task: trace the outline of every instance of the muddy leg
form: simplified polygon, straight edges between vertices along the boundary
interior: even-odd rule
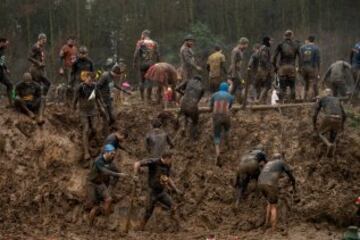
[[[85,116],[83,117],[82,118],[82,123],[83,127],[82,134],[82,138],[84,154],[84,160],[89,160],[91,157],[89,151],[89,136],[90,122],[90,118],[86,116]]]
[[[93,225],[95,218],[100,212],[100,208],[98,206],[94,206],[91,210],[89,216],[89,224],[92,225]]]
[[[145,229],[145,227],[148,221],[152,215],[155,208],[155,205],[157,201],[156,199],[158,198],[156,196],[152,191],[149,195],[148,204],[147,204],[144,217],[140,224],[139,229],[140,231],[144,231]]]
[[[271,213],[271,206],[268,202],[266,209],[266,213],[265,224],[265,228],[269,225],[270,221]]]
[[[16,98],[15,101],[15,107],[20,111],[24,113],[32,119],[35,119],[35,117],[34,113],[29,110],[26,106],[25,102],[21,99],[20,98]]]
[[[13,86],[11,82],[5,73],[2,73],[0,76],[0,82],[4,84],[6,87],[7,95],[9,103],[9,107],[13,106],[13,101],[12,96]],[[0,70],[0,71],[4,71],[5,70]]]
[[[273,232],[276,230],[277,224],[277,204],[270,204],[270,214],[271,228]]]
[[[45,122],[44,119],[43,115],[44,117],[45,106],[46,102],[45,101],[46,97],[44,96],[38,101],[40,101],[39,106],[38,120],[37,121],[39,125],[45,124],[43,123]]]
[[[151,103],[152,95],[152,86],[150,84],[152,83],[149,83],[149,85],[146,89],[147,95],[147,99],[148,103]]]
[[[109,216],[111,212],[112,199],[110,198],[108,198],[104,200],[104,204],[103,206],[104,210],[104,214],[105,216]]]

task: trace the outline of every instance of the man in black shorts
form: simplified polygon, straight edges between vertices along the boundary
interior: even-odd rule
[[[279,191],[278,185],[280,176],[284,172],[287,174],[292,183],[293,189],[295,193],[296,190],[295,185],[296,181],[289,167],[284,161],[279,153],[275,153],[271,161],[267,162],[267,163],[262,170],[259,177],[258,182],[258,186],[268,203],[266,213],[266,219],[265,223],[267,226],[270,221],[273,232],[276,228],[277,220],[277,207]]]
[[[176,223],[176,225],[180,225],[178,221],[175,217],[175,212],[176,208],[170,196],[166,190],[170,188],[179,194],[183,194],[175,185],[173,181],[170,177],[170,173],[172,160],[172,152],[167,151],[162,154],[160,158],[152,158],[139,161],[134,164],[135,175],[139,172],[140,167],[148,167],[149,170],[148,173],[149,195],[148,201],[144,217],[142,221],[140,226],[140,230],[143,231],[155,208],[156,203],[159,202],[169,210],[171,211],[171,217]]]

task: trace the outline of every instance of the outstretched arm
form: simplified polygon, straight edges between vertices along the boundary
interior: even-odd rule
[[[169,177],[168,178],[168,184],[172,190],[173,189],[176,193],[181,194],[182,193],[176,186],[173,180]]]
[[[120,177],[127,176],[127,174],[123,173],[115,172],[108,169],[104,167],[98,167],[98,168],[103,174],[115,177]]]

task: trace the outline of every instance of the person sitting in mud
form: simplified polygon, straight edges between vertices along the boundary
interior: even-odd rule
[[[113,145],[107,144],[100,155],[93,163],[90,171],[87,178],[88,198],[86,204],[86,209],[91,209],[89,219],[90,224],[92,224],[96,216],[99,212],[103,212],[106,216],[110,215],[112,198],[111,197],[111,191],[115,186],[117,182],[119,177],[127,176],[127,174],[119,172],[116,166],[113,161],[115,154],[115,149]],[[103,208],[99,207],[99,203],[103,202]]]
[[[41,86],[34,81],[30,73],[26,72],[23,76],[23,81],[22,81],[16,85],[15,90],[16,96],[14,104],[16,109],[20,112],[24,113],[32,119],[36,119],[36,115],[38,116],[37,120],[38,124],[44,124],[42,106],[42,101]]]
[[[135,175],[137,175],[140,168],[145,167],[149,168],[148,174],[149,194],[148,203],[146,207],[145,215],[141,222],[140,226],[140,230],[143,231],[155,208],[156,203],[159,202],[163,204],[167,209],[171,211],[171,217],[175,222],[177,227],[179,226],[179,222],[175,215],[175,211],[176,207],[169,195],[167,190],[174,190],[178,194],[183,194],[175,185],[173,181],[170,177],[171,166],[173,155],[171,151],[166,151],[160,157],[156,158],[152,158],[139,161],[134,164]]]
[[[346,114],[341,103],[339,99],[333,96],[332,95],[332,90],[327,88],[324,92],[324,97],[320,98],[320,100],[316,102],[314,109],[315,109],[313,117],[313,124],[314,130],[317,134],[322,135],[330,133],[330,143],[334,144],[336,140],[337,133],[344,129],[344,125],[346,118]],[[319,128],[317,126],[317,121],[318,115],[322,109],[325,115]]]
[[[229,132],[231,124],[230,121],[230,110],[234,101],[234,97],[228,92],[230,86],[226,82],[220,83],[219,91],[213,94],[210,100],[210,107],[213,114],[213,120],[214,138],[216,154],[216,165],[221,166],[220,159],[220,145],[222,132],[224,129],[224,135],[225,143],[229,148]]]
[[[183,97],[181,101],[180,110],[178,117],[178,120],[182,114],[185,116],[185,128],[187,127],[189,118],[191,121],[191,137],[196,140],[198,133],[198,127],[199,115],[198,104],[203,96],[205,91],[203,87],[201,82],[202,78],[200,76],[196,76],[188,81],[183,81],[175,90],[180,93]]]
[[[279,195],[279,179],[282,173],[286,173],[291,181],[293,187],[293,191],[296,192],[296,181],[289,166],[283,160],[280,153],[275,153],[270,161],[266,163],[261,172],[258,181],[258,186],[262,193],[266,199],[268,204],[267,204],[265,225],[268,226],[269,222],[271,223],[272,231],[276,230],[277,220],[277,206]]]
[[[163,152],[167,151],[169,148],[173,148],[174,146],[171,139],[170,138],[166,132],[162,129],[161,128],[162,125],[159,119],[158,120],[157,118],[152,121],[152,125],[153,129],[146,135],[145,142],[147,152],[150,154],[150,157],[159,157],[161,156]]]
[[[96,86],[93,80],[94,74],[89,72],[85,72],[87,73],[83,73],[85,81],[81,83],[78,87],[75,92],[73,106],[74,112],[77,107],[77,103],[79,102],[80,117],[82,126],[82,137],[84,153],[84,159],[89,160],[91,156],[89,150],[89,137],[94,135],[96,131],[95,131],[94,127],[95,119],[97,111],[97,104],[102,107],[102,102],[100,96],[96,90]]]
[[[253,179],[257,181],[260,174],[260,163],[262,162],[266,163],[267,159],[266,155],[264,151],[264,147],[260,144],[254,148],[244,155],[241,159],[237,174],[235,181],[236,195],[236,206],[238,207],[241,199],[245,192],[247,188],[249,181]]]

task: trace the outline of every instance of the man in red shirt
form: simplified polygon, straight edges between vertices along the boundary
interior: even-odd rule
[[[69,84],[71,75],[71,71],[73,63],[75,62],[77,58],[78,50],[75,44],[75,38],[70,36],[67,40],[67,42],[61,49],[59,55],[60,59],[62,63],[62,67],[60,67],[59,71],[60,75],[64,76],[67,85]]]

